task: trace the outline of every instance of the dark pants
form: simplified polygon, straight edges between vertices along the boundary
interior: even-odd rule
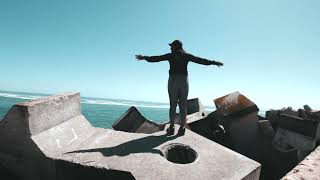
[[[179,113],[181,121],[181,126],[184,127],[186,122],[187,108],[187,100],[189,88],[188,77],[188,75],[184,75],[183,74],[179,75],[171,75],[169,76],[168,85],[168,92],[170,100],[170,108],[169,112],[170,120],[170,126],[172,127],[174,124],[174,122],[176,114],[176,108],[178,103],[179,105]]]

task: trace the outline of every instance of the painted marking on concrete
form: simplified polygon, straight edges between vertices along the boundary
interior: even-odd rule
[[[59,139],[56,139],[56,142],[59,148],[61,148],[60,142]]]
[[[108,135],[114,131],[108,131],[106,132],[105,133],[105,134],[97,138],[95,141],[96,144],[99,144],[101,139],[105,138],[106,136],[110,136]]]
[[[71,128],[74,136],[74,138],[69,141],[68,144],[69,144],[76,140],[77,138],[78,140],[78,137],[73,128]]]

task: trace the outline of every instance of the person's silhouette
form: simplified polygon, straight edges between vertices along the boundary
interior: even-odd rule
[[[171,53],[166,54],[158,56],[150,56],[136,55],[136,59],[141,60],[145,60],[149,62],[157,62],[166,60],[169,61],[170,67],[169,73],[168,88],[168,92],[170,100],[170,108],[169,112],[170,120],[170,126],[167,130],[167,135],[172,135],[174,132],[174,123],[176,112],[177,103],[179,107],[180,113],[179,111],[181,121],[181,125],[178,132],[178,135],[184,135],[185,129],[187,110],[187,100],[189,88],[188,79],[188,75],[187,66],[189,61],[200,64],[207,65],[212,65],[223,66],[223,63],[217,61],[204,59],[185,52],[182,46],[182,41],[176,40],[169,44],[171,47]]]

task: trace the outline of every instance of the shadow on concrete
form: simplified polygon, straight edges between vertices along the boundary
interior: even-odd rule
[[[94,149],[80,150],[68,152],[65,154],[74,153],[97,152],[101,152],[104,156],[126,156],[133,153],[153,153],[162,155],[162,152],[159,150],[154,148],[166,142],[174,139],[178,137],[177,135],[173,136],[168,136],[166,134],[157,136],[154,135],[148,136],[123,143],[113,147],[97,148]]]
[[[135,178],[130,172],[117,170],[109,169],[97,168],[95,167],[82,165],[62,160],[55,160],[56,170],[56,179],[59,180],[66,180],[64,179],[71,180],[91,179],[98,180],[109,180],[107,179],[114,180],[135,180]]]

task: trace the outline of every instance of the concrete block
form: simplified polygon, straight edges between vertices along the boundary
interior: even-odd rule
[[[266,179],[279,179],[282,177],[294,167],[295,167],[298,162],[298,149],[294,147],[289,145],[287,146],[280,146],[277,144],[272,143],[272,145],[270,148],[270,153],[263,165],[267,173],[268,174],[264,173],[265,174],[263,178]]]
[[[143,116],[141,114],[134,106],[132,106],[112,125],[113,129],[120,131],[128,132],[143,133],[151,133],[163,130],[164,127],[158,124],[148,120]]]
[[[195,113],[201,113],[201,117],[202,115],[203,117],[207,115],[207,113],[204,108],[199,98],[196,98],[192,99],[188,99],[187,104],[187,115],[189,115]]]
[[[74,163],[68,161],[62,160],[55,160],[56,178],[59,179],[78,180],[87,179],[102,180],[106,180],[110,179],[111,180],[115,179],[116,180],[135,180],[134,176],[129,172],[125,171],[115,170],[110,170],[103,168],[97,168],[89,165],[85,165]]]
[[[0,164],[9,171],[14,173],[20,179],[31,179],[36,180],[47,179],[51,180],[62,179],[77,179],[81,178],[110,179],[175,179],[236,179],[255,180],[259,179],[261,165],[254,161],[188,130],[184,136],[167,136],[164,130],[150,134],[125,132],[93,127],[88,122],[82,114],[74,113],[80,110],[80,103],[67,111],[64,107],[68,102],[68,97],[72,104],[79,98],[79,94],[66,94],[58,96],[49,97],[29,103],[13,106],[10,111],[0,123],[0,144],[5,145],[0,147]],[[49,125],[29,125],[32,121],[44,124],[49,121]],[[52,117],[46,116],[46,111],[55,111],[48,114],[59,114]],[[37,118],[38,112],[43,114]],[[180,155],[187,155],[187,159]],[[49,103],[55,99],[53,104]],[[175,158],[170,158],[173,154]],[[178,125],[175,130],[178,131]],[[70,119],[65,118],[64,115]]]
[[[278,127],[278,123],[280,116],[280,110],[268,110],[270,111],[266,111],[266,120],[267,118],[270,122],[274,130],[276,131]]]
[[[309,180],[315,180],[319,179],[320,175],[320,166],[319,162],[320,158],[320,146],[318,146],[315,150],[302,161],[282,178],[282,180],[293,180],[297,179],[302,180],[302,179]]]
[[[269,120],[262,120],[258,121],[258,126],[260,131],[262,135],[266,141],[270,141],[271,142],[274,137],[275,133],[273,129]]]
[[[283,108],[280,110],[270,110],[266,112],[266,119],[268,119],[271,123],[272,126],[275,131],[277,130],[280,118],[280,115],[286,115],[296,117],[304,118],[308,117],[308,115],[304,110],[300,109],[297,111],[293,111],[292,108],[288,107],[290,108]]]
[[[18,106],[28,107],[27,109],[29,130],[32,135],[35,135],[55,126],[70,119],[71,118],[81,114],[80,101],[80,93],[67,93],[62,95],[52,96],[49,100],[45,98],[39,99],[36,100],[18,104]]]
[[[215,131],[218,130],[218,119],[217,121],[218,116],[216,111],[214,111],[207,116],[203,118],[198,118],[194,120],[189,119],[188,124],[190,128],[190,130],[200,135],[212,140],[214,139]]]
[[[59,158],[62,154],[81,145],[82,142],[94,133],[94,127],[81,115],[80,101],[80,97],[79,93],[66,93],[60,95],[52,96],[14,105],[0,123],[0,144],[5,144],[5,146],[0,146],[0,159],[1,165],[5,167],[16,175],[20,179],[31,179],[35,180],[48,179],[58,179],[56,168],[55,159]]]
[[[303,106],[303,107],[306,112],[311,112],[312,110],[312,108],[310,106],[306,105]]]
[[[273,140],[276,147],[284,148],[289,147],[293,147],[297,149],[298,150],[298,154],[297,158],[299,162],[300,161],[310,153],[316,146],[316,139],[313,139],[308,136],[289,130],[285,129],[279,127]]]
[[[258,108],[255,103],[250,100],[246,97],[238,92],[236,92],[219,98],[214,100],[218,112],[220,117],[223,122],[224,129],[230,136],[232,147],[232,149],[246,156],[256,160],[260,160],[259,146],[261,146],[261,142],[259,134],[258,123]]]
[[[224,127],[226,131],[230,136],[232,145],[232,149],[246,156],[255,160],[259,160],[260,156],[259,147],[261,147],[262,143],[262,141],[260,140],[258,124],[257,112],[251,112],[251,113],[234,118],[230,119],[229,118],[224,120]]]
[[[166,179],[164,180],[184,179],[259,179],[260,169],[260,164],[205,138],[187,129],[184,136],[166,136],[165,131],[157,132],[152,134],[132,133],[111,130],[107,133],[102,131],[96,135],[99,140],[97,143],[94,139],[88,139],[80,149],[66,153],[63,157],[65,159],[77,159],[78,164],[91,161],[93,166],[100,164],[106,165],[110,168],[130,172],[137,179]],[[180,126],[176,125],[175,130],[175,135]]]
[[[301,118],[287,115],[283,114],[280,115],[279,123],[279,127],[298,133],[311,138],[312,139],[316,139],[316,138],[318,134],[319,121],[312,120],[306,119]]]
[[[80,98],[79,93],[68,93],[59,95],[38,99],[30,102],[22,103],[13,106],[0,123],[0,144],[7,144],[4,146],[0,146],[0,159],[1,164],[17,175],[20,179],[55,179],[55,172],[54,165],[48,156],[46,156],[46,152],[43,152],[41,148],[41,143],[45,143],[54,141],[55,146],[49,146],[44,149],[48,150],[52,149],[52,154],[59,154],[59,148],[56,147],[58,143],[57,138],[53,134],[49,135],[50,139],[42,139],[38,145],[35,140],[40,134],[44,134],[48,131],[62,124],[67,123],[69,119],[81,117]],[[88,133],[90,125],[86,120],[86,125],[84,129],[78,129],[75,127],[71,133]],[[73,139],[73,135],[72,137],[62,132],[58,133],[60,139],[64,139],[68,142],[67,138]],[[73,141],[81,142],[80,138]],[[57,131],[64,131],[58,128],[57,128]]]
[[[247,114],[247,113],[259,111],[259,110],[255,103],[254,103],[243,95],[241,94],[237,91],[237,92],[232,93],[222,97],[215,99],[214,102],[218,111],[220,115],[224,117],[231,116],[238,116],[243,114]]]

